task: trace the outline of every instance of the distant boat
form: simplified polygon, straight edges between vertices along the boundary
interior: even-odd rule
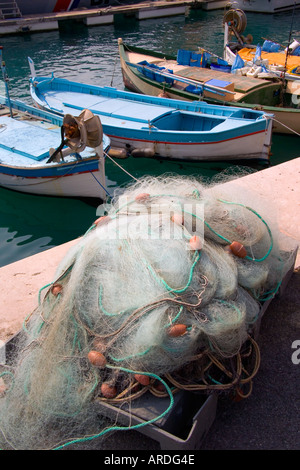
[[[300,8],[300,1],[282,0],[237,0],[233,2],[236,7],[244,10],[245,11],[255,12],[262,13],[276,13],[293,10],[293,7]]]
[[[89,9],[105,7],[115,5],[135,3],[134,0],[18,0],[15,2],[22,16],[39,14],[55,13],[69,11],[77,9]],[[11,11],[15,10],[14,6],[10,6],[9,1],[2,5],[4,6],[7,11],[11,7]],[[1,11],[1,4],[0,9]]]
[[[84,148],[90,144],[89,131],[86,130],[93,116],[91,112],[84,121],[76,118],[81,130],[79,140],[70,139],[69,144],[72,148],[67,145],[62,145],[62,125],[67,123],[64,118],[28,105],[18,100],[11,100],[0,95],[0,186],[9,189],[30,194],[67,197],[94,198],[105,201],[107,196],[104,158],[103,151],[108,152],[110,144],[109,138],[102,134],[100,119],[96,117],[100,124],[95,123],[98,130],[95,148]],[[87,141],[85,145],[84,136],[87,131]],[[55,157],[56,152],[59,148],[61,149]]]
[[[125,44],[120,37],[118,41],[120,59],[124,85],[130,90],[140,93],[157,96],[163,94],[168,98],[193,101],[196,99],[205,101],[212,104],[220,104],[241,107],[251,110],[260,110],[274,115],[273,132],[278,133],[291,134],[300,133],[300,110],[297,106],[298,100],[294,103],[295,91],[290,83],[285,89],[283,83],[234,74],[228,70],[228,65],[219,65],[217,59],[214,67],[206,68],[205,63],[205,52],[178,50],[177,56],[149,50],[139,47]]]
[[[47,109],[62,115],[87,108],[101,117],[104,132],[110,137],[112,148],[118,148],[133,156],[158,157],[164,159],[191,161],[205,161],[258,159],[269,161],[269,153],[271,144],[272,124],[272,117],[262,112],[232,107],[216,106],[200,102],[189,103],[178,100],[171,100],[159,97],[146,96],[124,91],[119,91],[111,87],[100,87],[73,82],[63,79],[51,77],[38,77],[35,73],[34,65],[30,58],[32,75],[30,89],[33,100],[40,108]]]

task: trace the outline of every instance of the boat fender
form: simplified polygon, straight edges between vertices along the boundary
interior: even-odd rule
[[[151,158],[153,157],[155,153],[153,149],[148,148],[144,148],[140,149],[136,148],[131,151],[131,156],[135,157],[144,158]]]
[[[110,157],[123,159],[128,158],[129,155],[128,154],[125,149],[111,148],[110,149],[108,153],[108,154]]]

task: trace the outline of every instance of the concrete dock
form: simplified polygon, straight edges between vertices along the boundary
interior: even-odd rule
[[[0,36],[11,34],[21,34],[46,31],[57,30],[67,22],[72,22],[81,23],[87,26],[95,26],[113,24],[116,15],[123,15],[125,19],[128,17],[134,17],[138,20],[143,20],[152,18],[167,17],[186,14],[189,7],[199,3],[200,7],[202,2],[197,0],[152,0],[139,3],[125,5],[107,6],[99,8],[83,9],[78,9],[62,12],[17,17],[0,20]]]
[[[299,449],[300,438],[299,391],[300,366],[292,362],[292,343],[300,338],[300,253],[298,249],[294,270],[282,295],[272,301],[262,320],[259,343],[261,348],[261,366],[258,374],[254,381],[254,390],[249,398],[239,403],[232,403],[229,409],[221,404],[214,424],[203,444],[204,449]],[[39,289],[52,281],[57,266],[69,248],[75,244],[76,240],[70,242],[0,268],[0,341],[6,341],[21,329],[24,319],[37,306]],[[278,222],[280,231],[300,246],[300,157],[285,163],[243,177],[225,184],[238,186],[241,190],[250,189],[264,200],[276,205],[278,209]],[[126,433],[114,433],[112,437],[104,443],[103,449],[125,450],[140,449],[154,450],[159,448],[158,443],[134,431]]]

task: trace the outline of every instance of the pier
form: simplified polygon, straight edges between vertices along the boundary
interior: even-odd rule
[[[12,17],[12,18],[0,19],[0,36],[12,34],[21,34],[57,30],[66,22],[72,22],[81,23],[87,26],[109,25],[114,23],[115,15],[122,15],[125,17],[134,17],[138,20],[143,20],[152,18],[167,17],[178,15],[185,15],[190,7],[201,7],[203,3],[213,3],[211,2],[203,2],[200,0],[156,0],[154,1],[144,2],[119,6],[110,6],[99,8],[75,10],[64,12]]]

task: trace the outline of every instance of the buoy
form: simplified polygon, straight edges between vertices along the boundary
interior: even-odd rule
[[[145,386],[149,385],[150,381],[150,380],[149,376],[142,374],[134,374],[134,379],[135,377],[136,381]]]
[[[108,222],[112,219],[108,216],[103,216],[99,217],[99,218],[95,220],[94,225],[99,226],[109,223]]]
[[[138,194],[135,198],[136,203],[137,202],[141,202],[141,203],[145,202],[150,199],[150,194],[146,193],[142,193]]]
[[[168,335],[171,337],[177,337],[182,336],[186,333],[187,327],[185,324],[176,324],[171,327],[170,327],[168,331]]]
[[[196,236],[191,237],[189,241],[190,248],[193,250],[201,250],[203,246],[202,242],[200,238],[201,237],[194,235]]]
[[[171,221],[177,224],[178,225],[184,225],[184,218],[181,214],[177,213],[176,213],[171,216]]]
[[[51,293],[55,296],[57,296],[61,293],[63,288],[61,284],[54,284],[51,289]]]
[[[236,256],[241,258],[245,258],[247,254],[247,252],[244,246],[240,243],[236,241],[235,241],[233,242],[232,242],[230,246],[229,246],[232,253]]]
[[[104,382],[101,386],[101,394],[106,398],[114,398],[117,394],[117,390],[115,386],[108,384],[110,383]]]
[[[107,363],[105,356],[101,353],[95,350],[91,350],[88,354],[88,360],[89,360],[91,364],[97,367],[102,368],[106,366],[106,361]]]

